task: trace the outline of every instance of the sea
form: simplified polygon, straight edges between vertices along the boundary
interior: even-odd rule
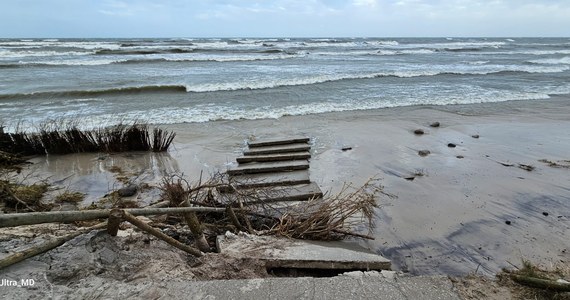
[[[305,115],[344,111],[365,110],[404,106],[431,105],[446,105],[525,100],[541,101],[555,95],[570,94],[570,38],[449,38],[178,38],[112,39],[0,39],[0,123],[7,131],[14,130],[32,131],[47,123],[71,121],[86,129],[123,123],[141,122],[160,124],[246,119],[278,118],[290,115]]]

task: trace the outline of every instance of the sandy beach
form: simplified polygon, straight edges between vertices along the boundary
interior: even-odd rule
[[[570,96],[557,96],[547,100],[440,106],[420,106],[284,117],[276,119],[225,121],[181,124],[162,126],[177,133],[174,145],[167,154],[134,153],[105,155],[89,154],[37,157],[24,173],[31,172],[35,178],[46,178],[54,185],[88,193],[83,205],[88,205],[120,185],[111,167],[119,166],[132,182],[157,186],[166,174],[183,174],[190,181],[227,169],[244,148],[248,139],[305,135],[312,138],[311,179],[320,185],[323,191],[338,192],[344,182],[360,186],[370,177],[380,178],[385,192],[391,195],[379,198],[373,241],[358,241],[364,246],[392,260],[393,269],[414,274],[435,274],[462,275],[473,273],[492,275],[504,267],[519,263],[524,258],[543,265],[567,264],[570,260],[570,187],[569,151],[570,147]],[[158,192],[152,190],[138,195],[138,202],[149,203],[158,199]],[[555,167],[540,161],[545,159],[567,167]],[[419,150],[429,150],[427,157],[418,155]],[[414,134],[415,129],[423,129],[424,135]],[[434,122],[440,122],[440,127],[429,127]]]

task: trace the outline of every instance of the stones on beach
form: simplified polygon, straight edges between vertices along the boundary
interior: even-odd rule
[[[138,189],[137,185],[131,184],[119,189],[117,192],[120,197],[129,197],[135,195]]]
[[[438,121],[431,123],[430,126],[431,127],[435,128],[440,127],[440,122],[436,122]]]
[[[479,134],[475,134],[470,137],[477,139],[480,137]]]
[[[342,147],[341,150],[344,151],[348,151],[354,149],[351,147]]]
[[[548,216],[550,214],[547,212],[543,212],[541,213],[545,216]]]
[[[505,223],[507,225],[511,225],[511,221],[510,220],[506,220]]]
[[[448,143],[448,145],[446,145],[450,148],[455,148],[457,145],[453,143]]]
[[[424,157],[429,155],[430,154],[432,153],[428,150],[419,150],[418,153],[419,156]]]
[[[423,129],[416,129],[415,131],[414,129],[414,134],[417,135],[423,135],[425,133]]]
[[[465,156],[459,155],[457,156],[456,157],[456,158],[461,159],[465,158],[463,157]]]

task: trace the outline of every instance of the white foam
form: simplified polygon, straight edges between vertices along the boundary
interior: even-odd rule
[[[529,62],[537,64],[546,64],[551,65],[566,64],[570,64],[570,57],[568,56],[561,58],[537,59],[538,60],[530,60]]]
[[[384,99],[379,97],[362,100],[347,99],[343,101],[331,102],[308,103],[300,105],[292,105],[280,107],[266,106],[249,109],[219,105],[214,107],[206,105],[202,106],[179,108],[159,108],[148,110],[109,115],[97,115],[89,114],[82,118],[84,124],[115,124],[121,122],[126,123],[143,120],[149,123],[159,124],[190,123],[197,123],[221,120],[259,119],[278,118],[286,116],[318,114],[323,113],[374,109],[403,106],[418,105],[437,105],[464,104],[521,100],[546,99],[550,97],[546,94],[538,93],[525,93],[489,92],[474,90],[467,95],[434,98],[430,94],[420,98],[415,97],[399,97],[398,100]]]
[[[57,51],[18,51],[0,50],[0,58],[15,58],[34,57],[38,57],[61,56],[74,56],[89,55],[95,52],[90,52],[68,51],[63,52]]]
[[[64,65],[71,66],[85,66],[106,65],[115,63],[126,62],[128,59],[90,59],[88,60],[62,60],[46,61],[24,62],[19,62],[20,64],[39,65],[66,66]]]
[[[428,76],[434,76],[444,74],[471,75],[484,75],[502,72],[552,73],[556,73],[563,72],[570,69],[570,66],[507,65],[495,65],[483,64],[479,65],[463,64],[455,65],[417,65],[410,69],[403,69],[381,72],[357,73],[350,74],[336,73],[319,75],[299,76],[292,78],[269,78],[254,81],[250,80],[221,82],[198,84],[187,84],[185,89],[189,92],[206,92],[265,89],[289,86],[293,86],[308,85],[350,79],[370,79],[378,77],[386,77],[391,76],[405,78]]]
[[[49,40],[35,41],[36,40],[28,41],[0,41],[0,46],[23,47],[31,47],[35,48],[46,47],[76,48],[80,48],[88,50],[104,49],[108,49],[112,50],[120,48],[120,44],[112,42],[94,41],[85,42],[73,41],[59,41],[56,39],[47,39]]]

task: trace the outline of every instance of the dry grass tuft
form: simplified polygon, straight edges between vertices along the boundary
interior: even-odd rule
[[[246,231],[250,233],[279,235],[291,238],[318,240],[339,240],[349,236],[372,239],[369,235],[374,226],[373,221],[377,198],[381,194],[385,194],[382,187],[377,179],[371,179],[359,188],[346,183],[338,194],[310,200],[296,205],[289,205],[283,206],[283,203],[268,203],[263,200],[264,195],[275,195],[279,193],[279,187],[266,188],[235,189],[236,182],[232,182],[225,174],[216,174],[209,180],[192,185],[179,176],[174,176],[164,179],[161,185],[163,200],[171,200],[171,206],[177,206],[184,202],[193,205],[213,207],[227,207],[226,214],[198,214],[199,219],[214,234],[224,230],[241,231]]]
[[[80,192],[74,192],[66,190],[62,193],[58,195],[54,198],[54,201],[60,203],[64,202],[71,203],[77,203],[82,202],[85,198],[85,194]]]
[[[27,155],[58,154],[89,152],[113,152],[136,151],[151,151],[158,152],[167,151],[175,136],[174,132],[165,131],[154,127],[152,136],[148,125],[135,122],[131,125],[121,124],[91,131],[79,130],[77,121],[53,121],[40,125],[39,133],[26,133],[22,132],[10,133],[0,132],[0,151],[4,151],[9,153]]]
[[[4,203],[5,209],[19,211],[43,211],[51,209],[51,205],[44,204],[41,201],[49,186],[45,183],[28,185],[18,184],[12,183],[8,181],[0,181],[0,198]]]
[[[315,240],[339,240],[349,236],[361,235],[353,231],[356,229],[365,229],[369,235],[374,227],[373,219],[374,215],[374,210],[377,206],[376,202],[376,198],[382,191],[382,186],[379,185],[376,179],[371,179],[362,186],[357,188],[349,184],[345,184],[339,193],[331,197],[327,197],[321,201],[310,201],[300,210],[289,210],[282,214],[278,221],[270,231],[279,235],[291,238]]]

